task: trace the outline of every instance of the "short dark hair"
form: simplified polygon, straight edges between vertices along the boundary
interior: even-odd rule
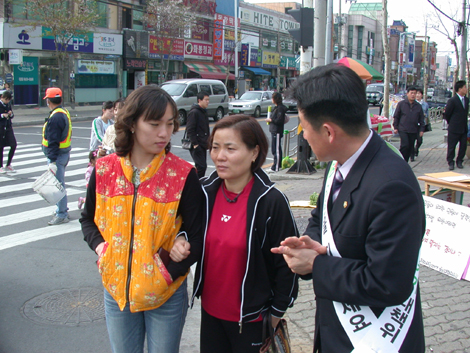
[[[277,105],[282,104],[283,98],[282,99],[282,94],[281,94],[278,92],[274,92],[272,96],[272,98],[275,104]]]
[[[196,98],[197,96],[197,102],[198,102],[204,99],[206,96],[209,97],[209,93],[205,91],[200,91],[199,93],[198,91]]]
[[[115,110],[117,106],[119,109],[123,109],[122,108],[124,104],[125,100],[124,98],[120,98],[115,101],[114,100],[113,107]]]
[[[134,91],[127,97],[126,102],[123,108],[120,112],[120,119],[114,124],[116,133],[115,144],[116,154],[122,157],[128,155],[132,150],[134,142],[134,134],[131,133],[139,119],[158,121],[163,117],[168,107],[171,107],[174,120],[174,126],[173,133],[177,132],[179,127],[178,119],[178,110],[175,102],[167,92],[157,86],[147,85],[139,88]],[[165,148],[166,153],[170,152],[171,142]]]
[[[298,108],[312,127],[317,130],[326,122],[332,122],[338,125],[348,134],[356,137],[368,129],[367,117],[368,107],[368,102],[366,96],[364,83],[354,71],[344,65],[336,64],[330,64],[318,67],[298,77],[287,91],[286,96],[295,100],[298,104]]]
[[[111,101],[106,101],[104,102],[103,102],[102,106],[102,110],[104,110],[113,109],[114,107],[114,103]]]
[[[256,119],[247,115],[239,114],[227,116],[217,122],[214,127],[210,136],[209,141],[210,149],[212,149],[212,145],[215,133],[217,130],[230,128],[239,132],[242,142],[246,145],[248,149],[252,150],[258,146],[259,146],[259,152],[255,161],[251,166],[251,171],[254,172],[262,167],[266,159],[268,151],[268,140],[262,128]]]
[[[408,86],[407,91],[408,94],[410,91],[417,91],[417,88],[414,86]]]
[[[424,92],[422,88],[418,87],[417,89],[416,87],[416,91],[422,93],[420,94],[424,94]]]
[[[464,80],[460,80],[456,82],[454,88],[456,93],[457,91],[458,93],[458,90],[466,85],[466,81]]]
[[[62,97],[56,97],[52,98],[47,98],[51,103],[55,105],[59,104],[59,106],[62,102]]]
[[[9,90],[5,91],[2,94],[2,98],[10,100],[12,99],[12,95],[11,91],[7,91]]]

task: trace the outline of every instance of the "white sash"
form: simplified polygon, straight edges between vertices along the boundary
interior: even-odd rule
[[[403,304],[392,307],[386,307],[378,319],[371,309],[367,306],[352,305],[333,301],[334,307],[337,315],[354,348],[352,353],[370,353],[374,352],[389,353],[398,352],[406,336],[414,316],[416,295],[419,273],[419,255],[415,274],[413,282],[413,290],[410,296]],[[338,163],[333,161],[328,173],[325,188],[322,216],[322,245],[327,246],[327,252],[329,256],[341,257],[336,247],[334,240],[328,213],[328,202],[332,186]]]

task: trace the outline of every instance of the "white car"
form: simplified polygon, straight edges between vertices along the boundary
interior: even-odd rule
[[[267,113],[269,106],[275,107],[272,101],[272,91],[250,91],[244,93],[240,98],[240,99],[230,102],[228,107],[229,113],[238,114],[245,114],[254,116],[255,118],[259,118],[261,114]]]

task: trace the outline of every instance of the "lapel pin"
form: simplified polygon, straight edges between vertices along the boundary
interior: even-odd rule
[[[344,201],[343,206],[343,208],[347,208],[348,206],[348,202],[346,201]]]

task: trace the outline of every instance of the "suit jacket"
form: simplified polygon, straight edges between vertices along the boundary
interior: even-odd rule
[[[459,96],[457,94],[448,100],[445,108],[444,117],[448,123],[448,132],[461,134],[462,133],[468,133],[468,123],[469,103],[469,99],[466,97],[464,97],[465,103],[465,109],[463,106]]]
[[[337,199],[331,208],[330,221],[335,242],[341,258],[324,255],[316,256],[312,273],[314,290],[316,297],[316,316],[314,353],[321,346],[321,353],[350,353],[353,347],[338,319],[332,301],[336,301],[349,304],[369,306],[378,317],[385,307],[398,305],[402,303],[410,296],[419,252],[425,229],[425,217],[424,204],[419,185],[414,174],[406,162],[388,147],[375,132],[372,138],[355,163],[344,181]],[[417,299],[413,321],[399,353],[419,353],[425,350],[422,314],[418,287]],[[321,243],[320,230],[324,191],[319,196],[317,209],[313,211],[305,233]]]

